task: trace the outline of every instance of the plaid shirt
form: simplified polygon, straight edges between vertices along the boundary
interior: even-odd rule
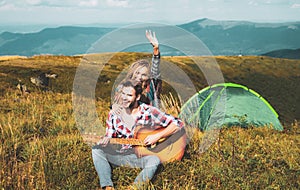
[[[184,126],[183,122],[179,119],[163,112],[158,109],[157,108],[143,103],[139,107],[138,114],[136,115],[135,122],[135,126],[133,126],[131,130],[126,127],[123,122],[120,116],[119,115],[115,115],[111,110],[109,113],[108,119],[106,122],[106,137],[117,138],[133,138],[134,136],[134,131],[136,126],[146,126],[155,129],[161,126],[162,127],[166,127],[170,124],[173,123],[179,127],[181,128]],[[121,149],[126,149],[131,147],[132,146],[126,145]]]

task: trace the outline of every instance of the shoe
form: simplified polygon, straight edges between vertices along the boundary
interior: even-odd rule
[[[106,185],[105,190],[115,190],[114,187],[108,186],[107,187]]]
[[[102,189],[107,190],[115,190],[114,187],[108,186],[107,186],[103,188],[100,187],[95,190],[104,190]]]

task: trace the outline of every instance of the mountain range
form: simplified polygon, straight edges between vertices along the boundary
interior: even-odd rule
[[[300,59],[299,51],[300,45],[300,22],[276,23],[258,23],[243,21],[217,21],[204,18],[176,26],[187,31],[198,37],[207,47],[213,55],[264,55]],[[98,40],[104,35],[118,28],[97,27],[61,26],[54,28],[47,28],[38,32],[28,33],[20,33],[4,32],[0,34],[0,55],[13,55],[30,56],[40,54],[69,55],[83,54]],[[149,47],[140,47],[137,49],[132,48],[131,51],[149,52]],[[177,55],[177,52],[168,50],[165,54],[170,55]]]

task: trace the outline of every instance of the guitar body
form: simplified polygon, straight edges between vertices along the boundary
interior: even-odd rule
[[[181,160],[182,156],[183,157],[186,145],[186,134],[184,129],[181,129],[181,130],[168,137],[161,140],[154,146],[135,146],[134,150],[135,150],[136,155],[139,157],[150,155],[154,155],[158,156],[162,163],[163,162],[171,162],[177,160]],[[155,129],[155,130],[147,128],[142,128],[140,129],[139,129],[135,136],[136,139],[143,140],[149,135],[152,135],[157,133],[164,129],[165,128]]]

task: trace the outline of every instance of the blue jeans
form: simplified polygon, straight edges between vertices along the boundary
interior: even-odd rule
[[[113,183],[111,179],[112,172],[111,171],[111,167],[110,163],[114,165],[121,166],[125,166],[142,168],[142,170],[139,174],[134,180],[134,184],[137,185],[141,183],[147,182],[152,179],[160,163],[160,159],[157,156],[153,155],[146,156],[139,158],[134,154],[110,154],[106,152],[99,146],[96,149],[95,146],[92,150],[92,156],[95,168],[99,177],[100,181],[100,186],[102,187],[109,186],[113,186]]]

